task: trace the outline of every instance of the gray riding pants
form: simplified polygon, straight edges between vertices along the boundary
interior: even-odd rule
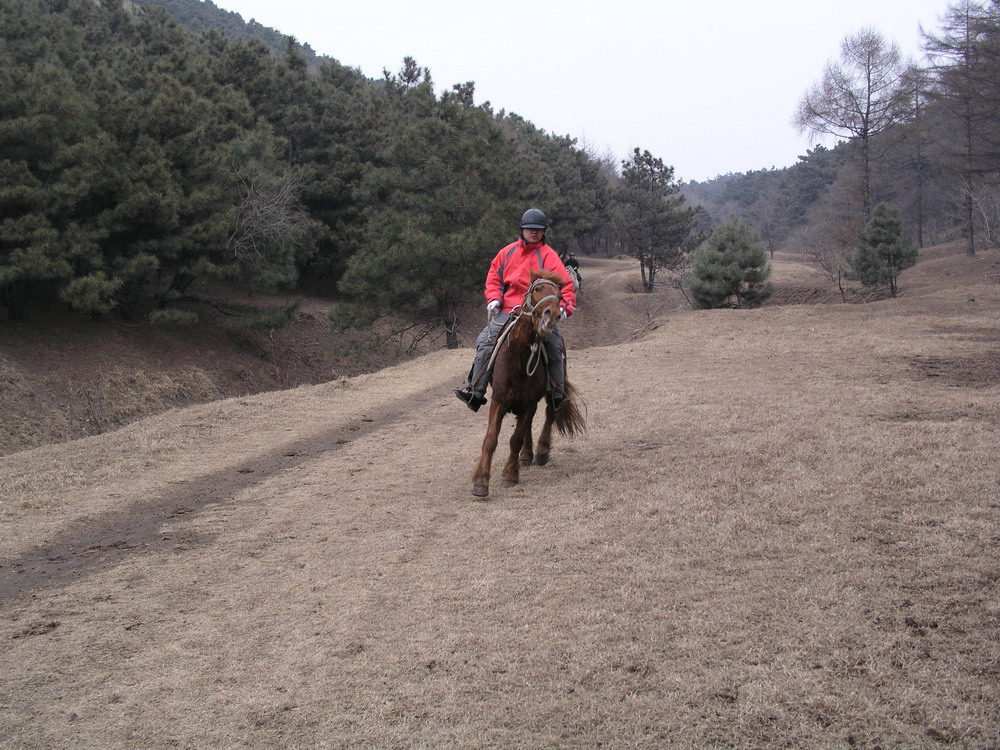
[[[484,396],[489,379],[488,374],[484,372],[494,348],[498,334],[511,315],[506,312],[500,312],[490,321],[477,338],[474,362],[469,374],[468,383],[478,395]],[[565,372],[565,352],[564,343],[556,325],[545,341],[548,364],[549,377],[553,394],[559,396],[564,395]]]

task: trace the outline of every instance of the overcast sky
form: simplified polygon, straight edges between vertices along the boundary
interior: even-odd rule
[[[384,67],[396,73],[406,55],[430,70],[438,94],[459,82],[475,81],[477,105],[489,100],[494,109],[517,113],[546,132],[573,137],[601,153],[624,159],[638,146],[674,166],[679,180],[705,180],[721,174],[792,165],[812,144],[790,124],[801,95],[820,77],[826,61],[837,56],[842,38],[870,25],[910,55],[919,55],[919,27],[936,32],[948,0],[722,0],[675,3],[664,0],[607,0],[599,4],[576,0],[515,0],[485,3],[466,0],[427,0],[405,3],[395,0],[357,0],[325,3],[314,0],[213,0],[217,5],[306,42],[318,53],[378,79]]]

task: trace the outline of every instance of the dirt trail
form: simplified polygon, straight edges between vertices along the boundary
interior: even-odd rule
[[[217,735],[215,673],[254,671],[272,650],[296,652],[292,662],[317,658],[320,651],[339,659],[358,657],[377,646],[382,655],[409,652],[431,604],[412,589],[447,585],[448,558],[478,548],[491,563],[506,558],[506,542],[486,542],[521,536],[525,491],[508,490],[506,506],[468,505],[469,477],[484,421],[450,398],[469,357],[465,350],[432,356],[418,363],[355,380],[210,404],[180,413],[166,414],[107,435],[7,457],[12,468],[36,455],[45,468],[14,485],[34,484],[32,499],[17,507],[18,496],[7,497],[0,594],[17,665],[8,684],[25,688],[17,702],[29,712],[5,711],[17,746],[44,746],[73,738],[84,745],[170,744],[173,723],[189,725],[175,734],[195,744],[239,744],[256,723],[246,716]],[[638,327],[620,312],[607,314],[625,264],[606,261],[608,280],[596,271],[579,316],[563,328],[591,346]],[[71,662],[75,696],[43,698],[30,684]],[[473,593],[497,573],[465,560],[458,576]],[[170,707],[181,663],[194,689]],[[261,640],[261,614],[279,630]],[[36,524],[18,534],[20,520],[34,513]],[[200,642],[195,655],[180,645],[189,638]],[[131,727],[123,732],[105,725],[109,718]],[[533,577],[521,563],[505,567]],[[289,406],[307,392],[308,406]],[[566,477],[568,466],[549,474]],[[112,455],[95,456],[108,445]]]
[[[652,295],[638,293],[641,287],[637,260],[585,258],[580,269],[584,280],[578,296],[580,307],[578,313],[563,326],[571,348],[585,348],[615,345],[637,339],[657,327],[666,311],[687,307],[679,293],[669,290],[662,290]]]
[[[407,393],[404,402],[395,400],[322,432],[311,431],[302,440],[284,440],[273,452],[241,461],[238,452],[216,473],[170,482],[170,492],[122,507],[118,502],[97,516],[87,516],[71,524],[49,540],[0,568],[0,600],[33,591],[39,584],[53,585],[118,563],[122,557],[138,549],[151,550],[173,544],[172,536],[163,534],[164,519],[193,520],[198,514],[273,476],[295,471],[318,455],[330,459],[347,445],[372,434],[391,430],[415,411],[422,413],[439,404],[445,380],[417,393]],[[625,281],[634,271],[632,262],[596,260],[590,262],[591,282],[577,316],[562,325],[574,349],[601,346],[640,334],[643,322],[638,316],[628,314],[622,300],[626,296]],[[327,424],[320,414],[322,428]]]
[[[995,642],[978,636],[998,624],[988,588],[995,579],[996,478],[987,461],[1000,429],[996,383],[946,389],[906,364],[914,352],[952,362],[980,355],[992,340],[939,332],[950,317],[953,330],[987,332],[995,322],[985,309],[872,306],[725,311],[657,318],[670,300],[627,293],[635,271],[622,261],[585,264],[580,313],[565,324],[573,378],[587,400],[590,432],[578,440],[557,439],[550,465],[526,469],[517,488],[494,487],[487,503],[472,500],[470,475],[486,423],[450,395],[468,366],[471,351],[440,352],[372,375],[199,406],[150,418],[113,433],[0,457],[0,735],[10,748],[326,747],[860,746],[931,746],[929,730],[970,747],[987,747],[996,738],[998,690],[982,676],[996,661]],[[907,382],[905,404],[881,382]],[[928,475],[913,467],[913,455],[927,456]],[[900,411],[932,418],[900,422]],[[1000,301],[988,288],[977,299]],[[929,686],[916,701],[912,685]]]

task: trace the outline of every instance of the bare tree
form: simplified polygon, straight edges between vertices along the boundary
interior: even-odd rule
[[[1000,149],[997,112],[1000,100],[997,78],[1000,72],[997,39],[1000,34],[1000,3],[984,4],[970,0],[959,0],[949,6],[943,19],[940,34],[934,35],[923,31],[924,43],[938,85],[933,90],[935,98],[957,125],[951,132],[956,136],[950,149],[951,168],[956,174],[963,205],[967,255],[974,255],[977,217],[977,198],[982,182],[996,179],[996,165]]]
[[[918,247],[925,247],[925,225],[929,214],[928,207],[932,204],[937,161],[933,157],[936,151],[934,126],[939,119],[931,116],[930,98],[931,80],[926,69],[914,66],[909,71],[906,77],[909,105],[909,112],[905,123],[892,129],[879,140],[884,156],[877,170],[873,192],[882,200],[898,205],[904,212],[904,218],[913,229]]]
[[[973,205],[977,223],[980,228],[980,235],[991,248],[1000,249],[1000,182],[984,182],[974,192],[971,187],[967,188],[968,199]]]
[[[750,208],[747,223],[756,228],[771,259],[773,259],[775,250],[779,248],[789,233],[789,218],[794,207],[794,203],[780,183],[767,190],[761,191],[757,199]]]
[[[791,243],[803,250],[811,263],[832,283],[836,284],[843,301],[847,301],[849,289],[846,285],[850,272],[849,258],[856,248],[859,232],[863,226],[860,215],[856,212],[856,198],[845,185],[855,181],[851,175],[842,173],[821,199],[812,206],[808,221],[794,232]]]
[[[872,28],[866,28],[842,40],[839,61],[829,61],[820,80],[803,96],[793,120],[801,132],[847,138],[859,144],[862,158],[862,187],[863,217],[867,222],[871,211],[871,168],[873,139],[904,118],[908,110],[908,89],[904,81],[908,66],[903,62],[898,45],[888,41]]]
[[[247,168],[241,170],[233,169],[240,187],[241,197],[232,214],[233,229],[229,238],[229,245],[233,255],[235,275],[250,286],[251,290],[256,286],[268,288],[295,281],[294,253],[300,239],[310,230],[310,220],[298,197],[300,184],[297,178],[282,181],[260,171]]]

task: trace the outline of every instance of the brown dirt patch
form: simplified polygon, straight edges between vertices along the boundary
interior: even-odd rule
[[[235,333],[223,329],[221,317],[209,318],[210,324],[190,329],[166,328],[109,321],[90,321],[68,314],[35,311],[24,323],[0,323],[0,454],[63,440],[98,434],[172,408],[302,385],[373,371],[408,358],[397,348],[370,350],[362,336],[337,336],[330,329],[325,316],[329,305],[314,300],[298,312],[291,326],[272,333]]]
[[[907,359],[908,363],[918,377],[936,379],[944,385],[955,387],[986,388],[1000,384],[1000,350],[983,351],[975,357],[956,359],[941,357],[917,356]]]

